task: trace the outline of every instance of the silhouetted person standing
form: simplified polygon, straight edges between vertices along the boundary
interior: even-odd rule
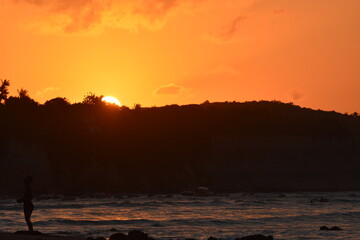
[[[29,231],[32,232],[33,232],[33,226],[31,220],[31,215],[34,208],[32,201],[32,188],[31,190],[32,177],[29,176],[25,178],[24,182],[25,186],[25,190],[23,198],[17,200],[18,203],[23,203],[23,205],[25,220],[28,226]]]

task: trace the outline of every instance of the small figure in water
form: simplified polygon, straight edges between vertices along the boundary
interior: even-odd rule
[[[321,202],[328,202],[328,199],[323,197],[324,196],[321,196],[320,201]]]
[[[33,226],[31,220],[31,215],[34,208],[32,201],[32,193],[31,184],[33,180],[31,176],[29,176],[25,178],[24,182],[25,186],[25,190],[23,198],[17,200],[18,203],[23,203],[23,205],[25,220],[28,226],[29,231],[32,232],[33,232]]]

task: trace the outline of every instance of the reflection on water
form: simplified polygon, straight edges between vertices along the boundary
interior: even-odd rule
[[[163,197],[159,196],[149,197],[143,195],[130,198],[85,198],[51,199],[35,201],[35,210],[33,214],[34,227],[42,232],[60,235],[89,235],[109,237],[115,230],[126,232],[133,229],[141,229],[156,238],[181,238],[190,237],[204,239],[213,236],[229,239],[246,235],[255,234],[274,235],[275,239],[356,239],[360,234],[360,192],[339,192],[337,193],[292,193],[281,195],[274,193],[261,193],[252,195],[236,194],[225,196],[203,197],[186,197],[178,195]],[[12,232],[25,229],[26,225],[23,219],[21,206],[12,199],[2,199],[0,203],[0,221],[1,231]],[[319,227],[324,225],[341,227],[345,230],[335,232],[319,231]],[[330,202],[319,202],[320,196],[326,197]]]

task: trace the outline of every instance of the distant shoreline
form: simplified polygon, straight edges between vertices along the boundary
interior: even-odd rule
[[[83,193],[79,193],[75,194],[73,193],[51,192],[47,192],[39,193],[34,196],[34,201],[39,201],[47,199],[51,199],[58,200],[63,198],[67,198],[64,200],[74,200],[71,198],[132,198],[142,196],[147,196],[151,197],[155,196],[162,197],[170,197],[176,195],[181,195],[185,197],[199,197],[226,196],[230,194],[242,194],[246,195],[268,193],[280,194],[301,193],[325,193],[354,192],[360,192],[360,187],[359,189],[339,190],[328,190],[324,189],[316,190],[273,190],[275,191],[267,190],[259,191],[255,190],[251,190],[231,192],[218,192],[213,195],[205,196],[196,195],[190,196],[182,195],[181,193],[165,192],[154,193],[140,192],[121,193],[111,192],[91,193],[93,192]],[[9,199],[13,198],[15,199],[20,195],[17,193],[0,193],[0,199]]]

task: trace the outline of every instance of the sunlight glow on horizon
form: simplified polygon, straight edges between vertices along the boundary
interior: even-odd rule
[[[102,98],[102,102],[103,101],[107,103],[114,104],[118,106],[121,106],[121,104],[119,100],[114,97],[110,96],[106,96]]]
[[[145,107],[170,105],[199,104],[207,100],[211,102],[277,100],[315,109],[344,112],[360,112],[359,78],[360,74],[360,0],[266,0],[231,1],[211,0],[198,1],[190,0],[169,1],[159,0],[102,0],[67,1],[63,0],[2,0],[0,4],[0,31],[4,37],[0,46],[0,79],[8,79],[10,83],[10,95],[17,95],[17,89],[25,88],[31,97],[41,103],[56,97],[66,97],[72,102],[81,102],[84,92],[108,93],[114,96],[121,96],[121,104],[128,106],[139,104]]]

